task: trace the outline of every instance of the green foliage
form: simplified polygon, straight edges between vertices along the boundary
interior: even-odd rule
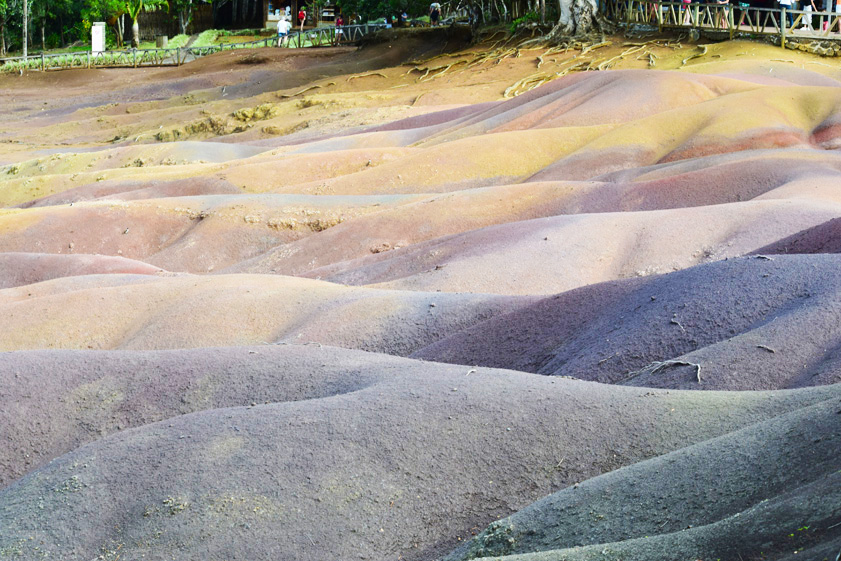
[[[536,12],[528,12],[521,17],[516,19],[511,23],[510,28],[510,33],[515,33],[518,27],[523,24],[530,22],[535,22],[539,21],[539,14]]]
[[[149,12],[158,10],[165,6],[169,8],[168,0],[125,0],[125,11],[133,21],[136,21],[140,12],[143,11]]]
[[[180,34],[168,40],[168,48],[175,48],[184,47],[189,40],[189,35]]]
[[[220,33],[220,30],[207,30],[199,34],[197,38],[192,45],[194,47],[203,47],[213,45]]]
[[[406,11],[410,18],[415,18],[428,15],[431,0],[337,0],[337,4],[348,23],[351,16],[355,14],[361,17],[363,21],[373,21]]]

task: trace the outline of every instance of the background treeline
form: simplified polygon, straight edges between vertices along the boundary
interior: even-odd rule
[[[547,21],[557,20],[560,9],[560,3],[548,3],[542,0],[438,0],[442,7],[444,17],[459,14],[467,14],[475,6],[479,8],[482,24],[509,23],[519,19],[518,23],[531,20],[538,21],[542,12]],[[410,19],[428,15],[430,3],[435,0],[337,0],[337,4],[346,16],[358,15],[365,21],[371,21],[399,13],[406,12]]]
[[[91,23],[102,20],[108,24],[107,40],[110,46],[121,46],[131,40],[134,20],[139,19],[140,33],[145,40],[158,34],[196,33],[212,27],[223,29],[228,28],[262,27],[265,0],[141,0],[28,0],[28,52],[71,46],[77,42],[89,44]],[[22,51],[24,0],[0,0],[0,56]]]
[[[181,0],[0,0],[0,56],[23,50],[23,12],[25,3],[28,9],[27,28],[27,49],[29,53],[90,42],[90,29],[93,22],[103,21],[108,23],[108,45],[120,47],[132,40],[136,45],[140,38],[149,39],[158,34],[194,34],[211,28],[220,29],[262,28],[264,10],[271,4],[273,9],[289,5],[295,10],[305,5],[310,13],[319,13],[323,6],[335,3],[348,22],[352,16],[366,22],[394,16],[404,12],[411,18],[427,16],[430,0],[309,0]],[[465,14],[474,6],[480,7],[483,23],[526,21],[537,18],[542,11],[550,21],[557,17],[557,6],[542,0],[440,0],[444,17],[458,13]]]

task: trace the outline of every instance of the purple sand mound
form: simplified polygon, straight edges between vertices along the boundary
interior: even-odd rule
[[[810,552],[794,558],[833,559],[841,546],[841,531],[836,523],[841,513],[841,474],[837,471],[838,450],[841,445],[841,419],[839,398],[834,398],[751,426],[735,432],[606,474],[546,497],[506,519],[492,523],[486,530],[445,559],[451,561],[488,557],[504,560],[522,559],[516,554],[533,554],[529,560],[566,559],[570,561],[601,558],[608,551],[611,559],[662,560],[666,551],[669,559],[782,559],[810,548]],[[813,555],[827,549],[831,556]]]
[[[447,366],[315,346],[277,348],[229,351],[221,348],[207,354],[207,362],[191,364],[188,354],[148,354],[137,375],[128,367],[139,355],[98,353],[11,355],[21,366],[69,359],[86,374],[73,376],[80,385],[67,398],[101,380],[105,405],[137,413],[135,418],[167,416],[164,404],[208,398],[208,409],[117,432],[56,459],[0,491],[0,551],[18,551],[26,559],[40,552],[66,559],[90,559],[99,555],[154,559],[197,556],[210,559],[386,559],[401,550],[405,559],[430,559],[448,551],[480,527],[567,485],[831,399],[838,401],[841,386],[752,393],[649,391],[505,371]],[[192,382],[175,382],[172,397],[150,389],[197,366],[207,370],[210,380],[185,376],[211,386],[230,384],[234,389],[198,392]],[[17,423],[36,438],[46,419],[46,400],[22,399]],[[299,400],[212,409],[219,394],[236,403],[251,392],[262,397]],[[66,399],[71,415],[56,418],[85,430],[87,409]],[[265,390],[274,370],[276,392]],[[20,388],[22,378],[4,377]]]
[[[154,275],[160,273],[162,269],[142,262],[124,258],[99,255],[79,254],[45,254],[8,252],[10,253],[0,253],[0,289],[23,286],[61,277],[101,274],[131,274]]]
[[[766,258],[755,256],[716,262],[665,275],[590,286],[553,296],[526,308],[491,319],[415,352],[411,357],[453,363],[504,368],[604,382],[668,388],[739,390],[793,388],[841,381],[841,324],[839,320],[838,273],[841,257],[833,255],[789,256]],[[690,364],[658,364],[675,360]]]
[[[230,195],[238,195],[243,192],[230,182],[210,177],[212,178],[194,178],[166,181],[127,181],[115,180],[93,183],[18,205],[19,208],[26,208],[67,204],[82,201],[102,199],[136,200],[169,197],[223,194]]]
[[[835,218],[824,223],[802,231],[757,250],[754,254],[806,254],[829,253],[841,253],[841,218]]]

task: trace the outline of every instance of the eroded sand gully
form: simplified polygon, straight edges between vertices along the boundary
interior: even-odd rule
[[[623,39],[590,51],[510,48],[498,34],[475,46],[444,30],[393,35],[363,48],[223,53],[172,69],[71,71],[0,78],[0,559],[473,559],[835,559],[841,548],[841,152],[841,67],[836,61],[748,42],[712,44],[701,58],[698,47],[668,38]]]

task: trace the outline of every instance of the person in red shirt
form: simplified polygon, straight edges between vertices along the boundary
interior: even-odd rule
[[[303,32],[303,29],[304,23],[306,19],[306,13],[305,8],[301,7],[298,13],[298,18],[300,27],[300,31]]]
[[[335,45],[339,45],[343,37],[343,28],[344,22],[343,18],[341,14],[336,16],[335,25]]]

